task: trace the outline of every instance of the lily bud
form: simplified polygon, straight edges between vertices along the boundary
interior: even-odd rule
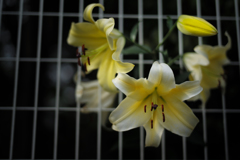
[[[205,20],[201,18],[192,16],[185,15],[181,15],[178,19],[177,26],[180,31],[184,34],[188,35],[204,37],[202,36],[212,36],[217,34],[218,32],[216,28],[208,22]]]

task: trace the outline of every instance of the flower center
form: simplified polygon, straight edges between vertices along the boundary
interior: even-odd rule
[[[93,50],[89,50],[85,47],[84,43],[82,46],[78,47],[77,51],[76,56],[78,59],[78,65],[81,66],[82,66],[83,63],[83,67],[84,71],[88,72],[87,71],[87,64],[90,65],[90,58],[92,58],[99,54],[100,53],[107,49],[108,45],[108,43],[107,43],[105,44],[104,44],[101,46]]]
[[[152,111],[151,120],[151,127],[153,130],[153,120],[154,112],[158,107],[159,109],[158,105],[159,107],[158,102],[158,98],[159,98],[163,101],[165,100],[160,96],[158,96],[157,91],[156,89],[155,89],[151,96],[152,96],[151,110],[149,111]],[[164,106],[162,103],[161,107],[163,122],[165,122]],[[146,114],[147,108],[146,110],[147,106],[146,104],[144,107],[144,111]]]

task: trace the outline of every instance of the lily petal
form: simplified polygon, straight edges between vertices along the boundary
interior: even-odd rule
[[[107,36],[97,28],[94,24],[84,22],[82,23],[72,23],[71,28],[69,32],[69,35],[67,40],[68,44],[69,44],[76,47],[81,46],[84,44],[87,49],[92,50],[97,48],[100,46],[104,45],[107,41],[105,37]]]
[[[201,45],[197,46],[194,48],[195,52],[202,54],[206,54],[208,56],[209,60],[213,62],[218,63],[218,65],[222,65],[226,64],[230,62],[226,55],[226,53],[231,47],[231,39],[228,33],[226,31],[225,35],[226,35],[228,39],[228,43],[224,46],[217,46],[213,47],[208,45]],[[221,66],[220,68],[222,68]]]
[[[161,74],[162,72],[160,84],[157,89],[158,94],[160,95],[164,95],[170,91],[171,89],[175,88],[175,80],[174,75],[172,70],[167,64],[163,63],[160,64],[161,68]]]
[[[203,88],[203,90],[200,94],[200,97],[202,101],[202,106],[205,107],[206,105],[206,103],[210,96],[210,89]]]
[[[158,147],[160,143],[161,139],[164,129],[158,121],[157,118],[157,116],[154,116],[153,121],[153,128],[151,128],[151,119],[149,119],[149,120],[145,125],[144,123],[144,127],[146,131],[145,147],[151,146],[156,147]]]
[[[150,119],[152,111],[148,110],[145,113],[144,110],[144,106],[151,103],[150,98],[148,98],[142,101],[137,101],[133,99],[126,97],[112,113],[110,114],[109,119],[112,124],[112,129],[118,131],[126,131],[143,125]]]
[[[110,19],[100,19],[95,22],[95,23],[99,30],[103,32],[104,33],[105,33],[110,49],[112,50],[116,49],[114,47],[114,43],[113,38],[112,40],[110,36],[109,36],[111,32],[112,32],[114,28],[115,22],[113,18],[108,18]]]
[[[139,78],[141,79],[136,80],[135,86],[135,90],[127,95],[129,97],[138,101],[142,101],[140,100],[144,99],[153,92],[155,88],[154,89],[154,84],[149,81],[148,80],[144,78]]]
[[[115,77],[116,71],[115,63],[111,56],[112,52],[108,47],[107,53],[103,55],[102,55],[104,60],[100,63],[98,72],[97,77],[101,86],[107,91],[112,92],[117,92],[117,90],[112,81]],[[107,70],[107,75],[106,73]]]
[[[162,75],[161,73],[160,75],[161,71],[161,66],[158,61],[155,61],[152,66],[149,73],[148,80],[155,84],[157,86],[160,84]]]
[[[95,7],[99,7],[104,11],[105,10],[103,5],[99,4],[94,4],[96,3],[92,4],[91,4],[86,7],[84,11],[84,15],[83,16],[84,20],[88,21],[92,23],[94,23],[95,22],[92,16],[92,11]]]
[[[127,73],[131,71],[133,69],[134,65],[131,63],[126,63],[125,61],[125,63],[120,60],[120,55],[125,44],[125,38],[121,37],[120,36],[117,40],[116,45],[117,46],[115,51],[112,55],[112,59],[116,61],[117,74],[118,73]]]
[[[199,121],[197,117],[193,114],[192,110],[183,102],[177,98],[176,98],[173,96],[167,96],[169,97],[164,97],[167,104],[166,103],[164,108],[165,118],[165,122],[162,121],[162,115],[161,111],[157,109],[158,117],[161,117],[161,118],[158,118],[159,123],[167,129],[172,132],[179,135],[186,137],[190,136],[191,133]]]
[[[210,63],[206,55],[204,57],[204,54],[189,53],[185,53],[187,54],[184,54],[183,59],[184,64],[188,71],[190,71],[192,76],[194,80],[198,80],[201,81],[202,77],[202,71],[201,66],[206,66]]]
[[[136,79],[133,78],[126,74],[122,73],[118,73],[117,77],[114,79],[112,81],[117,88],[126,95],[127,95],[135,90],[135,85]]]
[[[202,87],[200,86],[200,82],[198,81],[188,81],[186,82],[185,82],[179,85],[176,85],[176,88],[172,89],[169,93],[169,95],[174,95],[179,99],[182,101],[186,100],[193,97],[197,95],[202,91]]]

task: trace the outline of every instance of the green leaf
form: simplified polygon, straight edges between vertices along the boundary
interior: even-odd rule
[[[140,46],[133,45],[129,47],[125,49],[124,49],[122,53],[126,55],[131,54],[137,54],[144,53],[142,54],[149,53],[150,53],[151,49],[150,47],[145,45],[141,45],[142,48],[138,47]]]
[[[176,79],[176,83],[179,84],[185,81],[189,76],[190,72],[186,72],[188,71],[184,72],[180,73],[181,74],[177,76]]]
[[[170,30],[171,29],[173,25],[173,21],[170,16],[167,16],[167,26]]]
[[[138,30],[138,28],[139,22],[136,24],[135,24],[130,33],[130,39],[134,42],[135,42]]]

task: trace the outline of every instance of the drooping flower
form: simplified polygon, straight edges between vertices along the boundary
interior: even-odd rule
[[[178,18],[177,25],[178,29],[183,33],[187,35],[198,36],[202,37],[203,36],[212,36],[217,34],[218,32],[216,28],[208,22],[205,20],[201,18],[187,15],[182,15]]]
[[[213,89],[218,87],[225,88],[225,83],[223,65],[225,65],[229,63],[230,62],[226,55],[226,53],[231,47],[231,39],[228,33],[225,33],[228,39],[228,43],[224,46],[214,46],[214,47],[207,45],[200,45],[195,47],[194,50],[197,53],[188,53],[184,54],[183,59],[186,69],[191,72],[189,79],[192,80],[196,80],[200,81],[200,85],[203,87],[203,91],[198,95],[191,100],[201,99],[204,105],[203,104],[204,107],[210,95],[210,89]]]
[[[101,88],[101,86],[99,89],[99,84],[97,80],[93,80],[93,81],[82,82],[80,83],[76,83],[76,88],[75,93],[76,102],[78,102],[85,105],[81,108],[80,112],[88,114],[86,113],[98,112],[97,108],[99,107],[99,97],[101,100],[101,107],[102,109],[107,108],[112,108],[114,104],[114,101],[116,97],[117,93],[114,93],[108,92]],[[101,122],[102,126],[106,127],[106,122],[108,119],[109,111],[102,111],[101,114]],[[74,78],[75,82],[77,81],[77,77],[75,76]],[[100,89],[101,90],[100,95],[98,91],[98,90]],[[101,97],[98,96],[101,95]]]
[[[99,69],[97,76],[100,84],[105,90],[113,92],[117,92],[116,87],[112,84],[112,79],[115,78],[116,73],[127,73],[133,69],[134,65],[130,63],[125,63],[121,62],[120,58],[120,54],[125,44],[125,39],[119,31],[114,28],[115,23],[113,18],[105,19],[100,19],[95,22],[92,16],[92,11],[95,7],[99,7],[104,10],[104,7],[100,4],[90,4],[85,8],[83,18],[89,22],[77,23],[72,23],[71,27],[67,41],[70,45],[81,48],[78,51],[81,53],[77,53],[77,57],[79,57],[79,64],[82,65],[87,73],[95,69]]]
[[[110,115],[109,119],[112,124],[112,129],[118,131],[126,131],[141,126],[145,126],[146,134],[145,146],[151,146],[158,147],[160,143],[161,138],[164,128],[176,134],[188,137],[199,121],[192,111],[183,101],[188,99],[200,93],[202,89],[200,86],[198,81],[193,81],[185,82],[179,85],[175,85],[175,79],[171,68],[166,64],[163,63],[159,64],[156,60],[152,66],[148,78],[141,78],[137,80],[125,74],[119,74],[113,81],[116,87],[120,90],[127,96]]]

